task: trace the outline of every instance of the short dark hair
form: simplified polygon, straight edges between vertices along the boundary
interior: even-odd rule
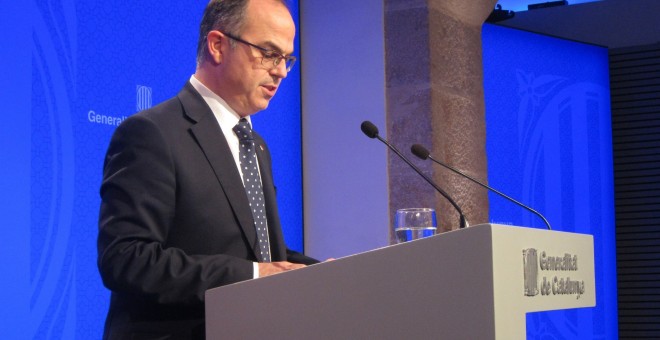
[[[215,30],[221,31],[236,36],[240,36],[245,20],[247,10],[247,6],[250,0],[210,0],[204,12],[202,20],[200,24],[200,31],[197,50],[197,65],[200,65],[208,53],[207,38],[210,31]],[[288,8],[288,6],[285,0],[278,1]]]
[[[207,36],[211,30],[217,30],[235,35],[240,35],[244,21],[247,7],[249,0],[211,0],[206,7],[200,26],[200,31],[197,50],[197,64],[199,66],[206,56],[208,50],[207,41]]]

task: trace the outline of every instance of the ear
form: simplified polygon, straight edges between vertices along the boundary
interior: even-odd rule
[[[211,60],[216,64],[220,64],[223,59],[224,50],[224,46],[223,42],[228,39],[222,33],[218,31],[213,30],[208,33],[207,38],[207,47],[209,54],[209,60]]]

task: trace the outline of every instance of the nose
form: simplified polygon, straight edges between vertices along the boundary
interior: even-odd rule
[[[277,65],[275,66],[270,70],[270,75],[283,79],[287,77],[288,73],[287,69],[286,68],[286,62],[282,61]]]

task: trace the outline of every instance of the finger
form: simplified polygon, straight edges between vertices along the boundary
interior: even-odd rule
[[[292,263],[288,263],[287,268],[289,270],[298,269],[306,267],[306,265],[302,264]]]

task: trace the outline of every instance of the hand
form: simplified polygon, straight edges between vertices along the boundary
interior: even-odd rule
[[[303,268],[307,265],[294,263],[283,261],[282,262],[258,263],[259,271],[259,277],[263,277],[283,272]]]

